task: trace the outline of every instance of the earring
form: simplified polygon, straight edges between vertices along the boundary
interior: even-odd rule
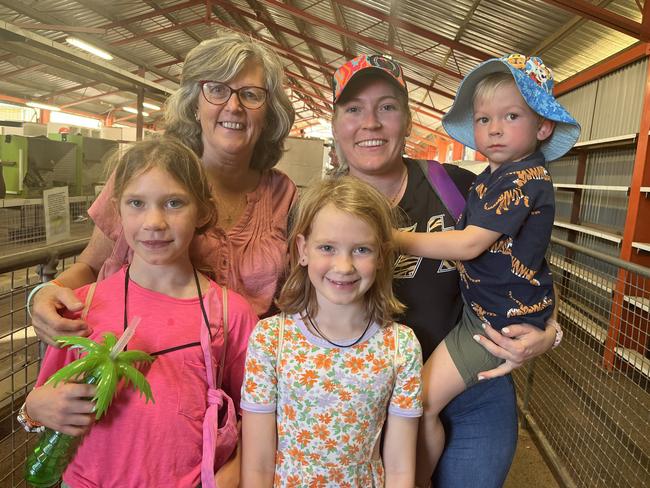
[[[195,120],[198,122],[200,122],[200,118],[198,112],[195,112]]]
[[[304,256],[300,258],[299,263],[299,264],[304,266],[304,265],[308,264],[306,263],[306,259]]]

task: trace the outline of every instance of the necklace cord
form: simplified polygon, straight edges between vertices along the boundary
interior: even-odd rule
[[[322,339],[326,341],[330,344],[337,347],[342,348],[347,348],[352,347],[358,344],[365,335],[369,329],[369,328],[372,323],[372,316],[369,320],[368,323],[360,336],[352,343],[348,345],[344,345],[336,343],[331,340],[323,333],[320,330],[317,326],[315,321],[310,316],[309,312],[305,311],[306,316],[309,323],[312,327]]]
[[[201,310],[205,324],[208,330],[208,335],[212,341],[212,334],[204,304],[199,278],[196,269],[193,267],[194,276]],[[124,296],[124,310],[123,329],[126,330],[128,324],[127,317],[127,304],[128,290],[130,278],[130,264],[126,269],[125,275]],[[201,345],[201,342],[193,342],[176,346],[150,353],[151,356],[157,356],[178,350]],[[126,345],[124,350],[127,350]]]

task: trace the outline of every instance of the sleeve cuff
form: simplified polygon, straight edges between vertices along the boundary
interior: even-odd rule
[[[414,418],[421,417],[423,413],[423,408],[413,409],[405,409],[391,405],[390,405],[388,409],[389,414],[401,417]]]
[[[272,413],[276,411],[276,403],[268,404],[258,404],[247,402],[243,400],[240,403],[240,408],[246,411],[256,413]]]

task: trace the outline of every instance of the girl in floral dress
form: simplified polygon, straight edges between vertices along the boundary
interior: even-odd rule
[[[307,189],[300,198],[290,241],[291,272],[277,302],[282,313],[259,322],[249,340],[244,383],[242,387],[243,437],[242,487],[413,487],[418,418],[421,414],[421,352],[419,344],[412,330],[391,320],[403,307],[393,294],[391,280],[395,252],[391,232],[394,222],[388,202],[375,189],[352,176],[318,182]],[[383,446],[380,453],[380,437],[384,427]]]

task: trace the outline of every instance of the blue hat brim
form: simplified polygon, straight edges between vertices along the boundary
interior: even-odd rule
[[[442,119],[443,126],[448,134],[456,140],[466,146],[477,149],[474,139],[473,118],[473,96],[476,86],[482,79],[491,74],[503,72],[512,74],[515,83],[523,98],[532,110],[541,116],[555,122],[555,127],[551,136],[540,144],[540,149],[548,162],[563,157],[576,143],[580,134],[580,124],[559,103],[555,98],[538,85],[521,70],[514,67],[504,60],[496,58],[483,62],[467,75],[460,84],[452,107]]]

